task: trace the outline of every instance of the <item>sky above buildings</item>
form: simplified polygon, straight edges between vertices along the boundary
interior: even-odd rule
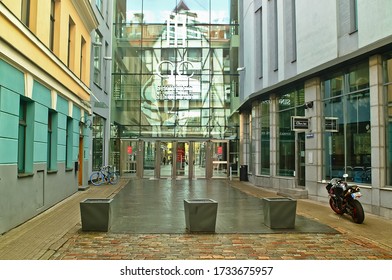
[[[127,0],[127,22],[131,22],[135,15],[143,11],[144,19],[144,23],[164,23],[168,17],[173,11],[178,4],[180,4],[181,0],[144,0],[144,4],[142,0]],[[229,6],[230,8],[230,0],[183,0],[182,2],[188,7],[190,11],[197,14],[197,21],[202,23],[225,24],[229,23],[230,17]]]

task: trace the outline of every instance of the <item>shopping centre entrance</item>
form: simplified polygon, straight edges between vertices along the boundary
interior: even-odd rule
[[[165,139],[141,139],[137,140],[133,139],[121,139],[120,166],[120,175],[142,178],[159,179],[164,178],[171,179],[228,178],[232,173],[236,174],[237,165],[235,162],[236,157],[230,156],[229,140],[217,140],[183,139],[176,141]],[[228,160],[233,157],[233,160]]]

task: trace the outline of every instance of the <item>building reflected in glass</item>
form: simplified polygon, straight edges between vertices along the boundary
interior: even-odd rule
[[[113,63],[113,91],[111,103],[111,120],[112,124],[111,143],[111,161],[124,173],[134,173],[141,177],[148,176],[145,170],[156,169],[164,160],[179,163],[169,171],[167,177],[213,177],[206,170],[197,176],[197,167],[211,165],[212,169],[218,165],[228,175],[229,163],[236,163],[238,115],[232,114],[238,107],[238,39],[237,1],[223,0],[151,1],[153,0],[135,1],[117,0],[114,22]],[[188,164],[192,162],[189,171],[179,172],[183,165]],[[166,176],[160,171],[150,175],[156,177]]]

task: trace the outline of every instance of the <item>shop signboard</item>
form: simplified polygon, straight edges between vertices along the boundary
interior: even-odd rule
[[[325,117],[324,127],[326,132],[338,132],[338,118],[336,117]]]
[[[308,118],[301,116],[292,116],[291,129],[293,131],[305,131],[309,129],[309,118]]]

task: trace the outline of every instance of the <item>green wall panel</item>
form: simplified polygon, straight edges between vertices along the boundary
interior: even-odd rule
[[[32,99],[36,101],[41,104],[45,105],[46,107],[51,108],[51,94],[50,90],[38,82],[36,81],[34,81],[33,88]]]
[[[40,142],[47,143],[47,137],[48,133],[47,126],[46,124],[38,123],[40,122],[35,122],[34,133],[34,141],[36,142]]]
[[[78,161],[78,157],[79,151],[78,147],[73,147],[73,151],[72,160],[73,162]]]
[[[58,128],[64,129],[65,131],[66,127],[67,121],[67,116],[63,114],[58,114]]]
[[[79,122],[79,121],[81,118],[81,111],[79,107],[74,106],[73,109],[73,115],[72,117]]]
[[[42,162],[46,162],[47,160],[47,145],[46,143],[36,142],[34,144],[34,163]]]
[[[57,98],[57,105],[56,110],[60,113],[64,114],[64,115],[68,116],[68,101],[63,98],[62,97],[58,95]]]
[[[75,147],[78,146],[79,140],[79,134],[75,133],[73,133],[73,143]]]
[[[22,95],[25,95],[25,93],[24,73],[7,63],[5,61],[0,59],[0,85],[5,87]]]
[[[17,162],[18,148],[18,141],[15,139],[0,138],[0,164],[16,164]]]
[[[58,145],[57,148],[58,162],[65,162],[66,158],[66,149],[65,145]]]
[[[18,133],[19,119],[17,116],[6,113],[0,111],[0,137],[17,139],[18,137]]]
[[[66,130],[64,129],[60,129],[59,127],[58,132],[58,144],[61,145],[65,146],[66,144]]]
[[[19,105],[20,95],[16,93],[5,88],[0,88],[0,111],[1,111],[16,115],[19,115]]]
[[[78,137],[79,135],[79,120],[73,119],[72,122],[72,131],[77,134]]]
[[[35,113],[34,120],[37,122],[42,123],[47,125],[48,123],[48,108],[38,103],[36,103],[35,106]]]

